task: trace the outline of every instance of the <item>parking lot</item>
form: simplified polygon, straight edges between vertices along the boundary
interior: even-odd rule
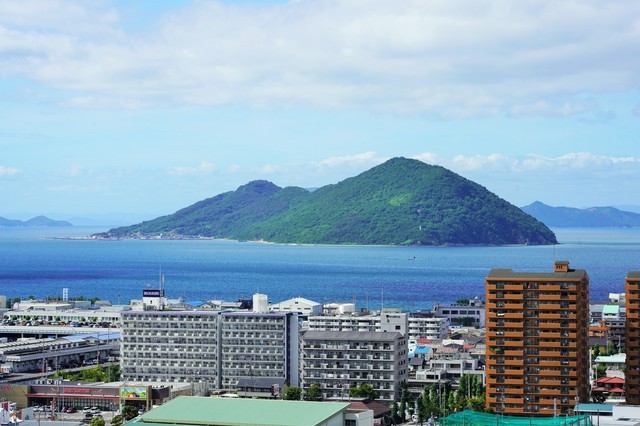
[[[44,409],[44,407],[34,407],[33,418],[25,420],[26,421],[41,422],[46,421],[48,425],[55,423],[70,423],[79,424],[81,423],[88,424],[93,417],[100,417],[104,419],[106,423],[109,423],[114,414],[113,412],[103,411],[100,410],[96,407],[87,407],[84,409],[67,411],[53,414],[48,410]]]

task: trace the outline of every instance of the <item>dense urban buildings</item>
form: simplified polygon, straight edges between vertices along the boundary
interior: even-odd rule
[[[640,404],[640,271],[629,271],[626,280],[626,368],[625,372],[626,378],[625,388],[626,396],[626,400],[628,404]]]
[[[406,337],[397,332],[318,331],[308,331],[303,332],[301,353],[302,365],[302,387],[305,392],[315,383],[321,387],[324,398],[349,399],[349,389],[369,383],[379,394],[379,401],[391,403],[400,397],[400,384],[407,379],[408,365]]]
[[[515,272],[510,269],[492,269],[486,279],[487,326],[486,331],[486,405],[497,413],[535,415],[565,414],[574,409],[578,402],[587,402],[589,395],[589,358],[588,333],[589,305],[589,279],[587,271],[571,269],[567,261],[557,261],[554,265],[554,271],[549,273],[529,272]]]

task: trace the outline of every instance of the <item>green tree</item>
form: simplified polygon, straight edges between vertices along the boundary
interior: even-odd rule
[[[132,405],[125,405],[123,409],[123,410],[122,414],[126,422],[127,421],[132,420],[138,416],[138,408]]]
[[[307,390],[304,395],[304,400],[307,401],[320,401],[324,400],[321,388],[319,384],[312,384]]]
[[[424,401],[422,397],[416,399],[416,413],[418,416],[418,420],[422,426],[424,420],[428,417],[426,412],[426,408],[424,404]]]
[[[391,419],[394,425],[401,421],[400,413],[400,409],[399,405],[397,401],[394,401],[391,408]]]
[[[105,426],[105,422],[103,418],[99,417],[95,417],[91,419],[90,426]]]
[[[353,387],[349,389],[349,396],[352,397],[366,398],[373,401],[379,398],[379,392],[373,388],[373,386],[367,383],[361,384],[363,385]]]
[[[600,357],[600,346],[597,344],[592,347],[591,355],[592,353],[592,360],[595,360],[599,355]]]
[[[110,422],[110,425],[113,426],[122,426],[123,422],[123,416],[120,414],[114,415]]]
[[[283,393],[283,399],[286,400],[298,400],[298,402],[301,398],[302,393],[300,388],[295,386],[286,386]]]

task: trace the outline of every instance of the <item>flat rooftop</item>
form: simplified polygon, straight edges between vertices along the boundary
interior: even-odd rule
[[[344,411],[350,406],[346,403],[294,401],[257,399],[197,397],[182,396],[174,399],[146,413],[126,425],[133,426],[198,425],[231,425],[238,426],[242,425],[271,426],[313,426],[325,424],[328,420]]]

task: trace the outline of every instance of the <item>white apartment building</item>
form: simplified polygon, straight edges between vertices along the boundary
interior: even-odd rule
[[[433,340],[440,340],[448,338],[448,329],[450,325],[450,322],[448,318],[433,317],[412,317],[414,316],[408,318],[408,329],[409,341],[411,342],[421,338],[425,338]]]
[[[299,325],[296,313],[222,312],[219,317],[220,333],[220,389],[236,389],[240,379],[274,379],[274,383],[279,379],[293,386],[299,386]]]
[[[325,399],[334,398],[348,399],[350,388],[369,383],[380,395],[380,401],[393,402],[400,397],[400,384],[407,379],[408,367],[407,340],[401,333],[393,332],[309,331],[302,333],[302,349],[301,353],[302,375],[301,381],[303,392],[314,384],[320,385]]]
[[[452,359],[446,358],[432,359],[428,361],[426,367],[418,369],[410,373],[408,381],[410,392],[418,396],[426,386],[429,386],[447,381],[451,384],[454,389],[457,389],[461,377],[466,374],[477,375],[481,383],[485,384],[485,371],[480,365],[479,360],[466,357]]]
[[[202,311],[131,311],[122,313],[121,340],[121,371],[124,381],[157,382],[192,382],[201,380],[208,383],[213,387],[217,387],[219,365],[218,342],[218,313]]]
[[[298,386],[298,322],[296,314],[239,312],[183,311],[132,311],[122,313],[121,367],[123,379],[129,381],[158,382],[203,382],[208,389],[235,389],[239,380],[262,377],[282,380],[294,386]]]
[[[420,338],[439,339],[443,339],[447,337],[448,333],[449,320],[446,318],[436,318],[432,316],[409,317],[408,313],[401,313],[383,312],[378,315],[337,315],[309,316],[307,327],[310,330],[321,331],[343,331],[376,332],[398,332],[404,335],[411,341],[415,341]]]
[[[398,332],[406,336],[408,329],[408,315],[405,313],[391,313],[383,312],[378,315],[332,315],[310,316],[308,319],[308,329],[316,331],[348,331],[352,332],[356,331],[361,332]]]
[[[441,305],[437,302],[431,311],[438,317],[448,318],[453,325],[467,325],[479,328],[484,328],[486,323],[485,308],[485,302],[477,297],[473,299],[469,300],[468,304],[461,304]]]

